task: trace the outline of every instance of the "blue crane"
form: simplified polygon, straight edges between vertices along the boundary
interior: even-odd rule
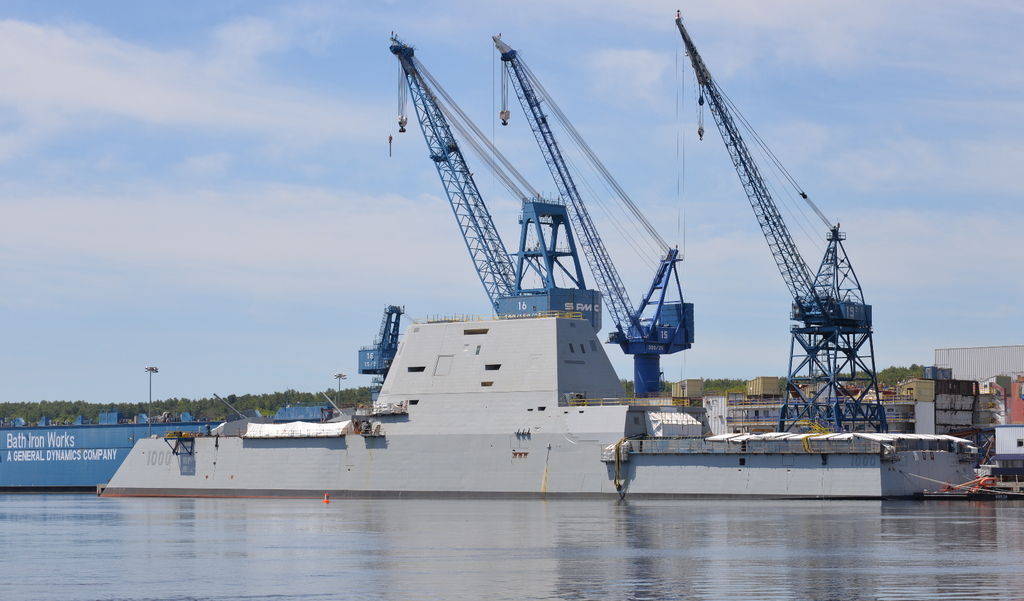
[[[488,162],[504,184],[523,200],[522,223],[519,250],[512,256],[507,252],[467,165],[459,143],[452,132],[449,116],[463,119],[461,130],[468,136],[479,131],[437,84],[416,57],[413,47],[393,38],[390,49],[400,62],[404,80],[411,94],[421,129],[477,271],[495,312],[502,316],[530,315],[550,311],[579,313],[599,330],[601,326],[601,298],[599,292],[586,287],[566,206],[554,201],[545,202],[526,198],[494,162]],[[484,138],[483,142],[502,165],[510,165]],[[443,105],[436,94],[447,98],[450,106]],[[558,286],[559,281],[567,281],[570,286]],[[471,137],[468,141],[472,147],[476,143]],[[399,122],[404,127],[404,115]],[[514,265],[511,256],[518,258]]]
[[[505,72],[519,99],[561,197],[567,200],[571,216],[589,265],[615,324],[609,341],[620,345],[624,352],[634,357],[634,392],[638,397],[661,392],[660,356],[691,348],[693,340],[693,304],[682,302],[682,293],[676,266],[679,261],[678,249],[670,248],[636,208],[557,107],[515,50],[495,35],[493,40],[501,56]],[[663,253],[655,277],[639,305],[634,309],[619,275],[591,218],[548,122],[541,102],[546,102],[602,175],[625,202],[660,246]],[[501,115],[503,124],[507,124],[509,113],[503,103]]]
[[[362,347],[358,352],[359,374],[375,376],[371,386],[371,395],[375,399],[397,353],[400,333],[400,320],[405,308],[398,306],[386,306],[379,333],[372,346]]]
[[[837,431],[852,430],[887,431],[885,412],[879,400],[873,348],[871,305],[865,304],[862,290],[842,243],[845,237],[838,224],[832,226],[802,190],[797,190],[829,228],[827,236],[828,245],[816,275],[812,274],[802,257],[732,116],[731,104],[721,91],[703,62],[678,13],[676,23],[695,73],[700,92],[699,103],[707,101],[741,182],[774,258],[794,300],[791,318],[799,323],[791,327],[790,363],[785,397],[778,424],[779,431],[788,431],[817,424]]]

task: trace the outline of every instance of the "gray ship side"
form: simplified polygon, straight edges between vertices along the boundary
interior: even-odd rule
[[[622,400],[622,387],[592,327],[586,320],[565,317],[417,323],[408,328],[374,408],[336,423],[308,425],[251,425],[239,435],[198,437],[184,449],[153,439],[139,441],[106,488],[104,496],[208,496],[357,497],[609,497],[751,496],[779,498],[867,498],[906,497],[940,486],[937,482],[962,482],[972,478],[973,447],[951,437],[864,435],[780,435],[703,438],[700,422],[669,399]]]

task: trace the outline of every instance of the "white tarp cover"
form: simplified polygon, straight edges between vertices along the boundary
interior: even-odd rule
[[[892,443],[895,439],[892,435],[883,434],[862,432],[858,432],[853,434],[857,437],[862,438],[882,443]]]
[[[700,436],[702,432],[701,422],[687,413],[647,412],[648,435],[656,437],[667,436]]]
[[[730,440],[741,435],[737,433],[727,433],[711,436],[706,438],[707,441],[725,441]]]
[[[351,431],[351,420],[342,422],[324,423],[295,422],[280,424],[256,424],[250,423],[242,437],[247,438],[305,438],[328,437],[340,437]]]

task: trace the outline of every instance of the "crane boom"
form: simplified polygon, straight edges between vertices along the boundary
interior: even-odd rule
[[[501,40],[499,36],[493,36],[495,43],[543,156],[562,198],[567,199],[571,208],[570,215],[579,236],[589,265],[614,320],[616,329],[610,336],[610,341],[619,344],[626,353],[634,356],[634,393],[638,396],[661,394],[660,355],[673,353],[690,348],[693,341],[693,304],[682,302],[682,292],[675,266],[680,260],[678,250],[670,248],[625,195],[571,126],[565,124],[595,165],[628,204],[663,252],[655,277],[638,308],[634,309],[623,284],[581,196],[542,107],[542,100],[546,100],[560,118],[560,112],[515,50]],[[677,300],[670,301],[667,294],[674,289]],[[507,123],[508,113],[502,112],[503,123]]]
[[[497,313],[499,298],[512,296],[515,288],[515,268],[494,225],[493,221],[468,168],[465,159],[435,96],[420,73],[420,66],[412,47],[392,38],[391,51],[398,59],[411,94],[424,137],[475,266],[493,308]]]
[[[814,288],[814,280],[769,192],[756,163],[750,155],[742,136],[718,87],[697,51],[680,18],[676,19],[677,24],[702,92],[706,94],[715,120],[759,224],[782,276],[793,297],[798,303],[814,306],[820,310]]]
[[[616,323],[639,331],[640,324],[633,319],[631,302],[604,244],[575,185],[549,125],[524,64],[517,57],[516,52],[494,35],[495,44],[502,55],[502,60],[515,71],[511,81],[522,104],[545,161],[548,166],[560,195],[571,203],[570,217],[576,230],[580,237],[585,257],[605,300],[605,304]]]
[[[794,300],[792,319],[802,323],[791,328],[790,366],[785,399],[780,411],[779,431],[818,424],[837,430],[856,429],[887,430],[884,408],[880,404],[873,352],[871,306],[864,303],[862,290],[842,243],[845,238],[838,225],[829,226],[828,245],[817,274],[812,276],[784,222],[733,118],[728,102],[706,67],[684,25],[678,12],[676,22],[700,88],[700,103],[706,98],[746,194],[781,274]],[[811,203],[812,208],[824,220],[820,211]]]
[[[514,170],[510,163],[494,148],[415,57],[413,48],[392,37],[391,52],[400,60],[403,78],[412,96],[420,126],[472,259],[495,313],[504,316],[521,316],[554,311],[577,314],[591,322],[596,331],[601,330],[601,295],[599,291],[586,288],[567,209],[563,204],[523,198],[512,179],[517,180],[532,192],[533,188],[515,171],[511,178],[501,173],[499,164]],[[467,165],[461,148],[452,131],[452,125],[466,137],[469,147],[484,155],[485,161],[513,193],[523,200],[520,243],[515,266],[506,251]],[[560,287],[558,282],[568,282],[568,286]],[[484,147],[493,155],[488,157]]]

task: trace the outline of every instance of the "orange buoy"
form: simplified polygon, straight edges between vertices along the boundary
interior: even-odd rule
[[[330,501],[329,493],[325,493],[324,498],[322,502],[329,505]]]

